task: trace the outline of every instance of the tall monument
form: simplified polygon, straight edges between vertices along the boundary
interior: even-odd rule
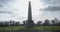
[[[26,21],[26,25],[29,26],[34,26],[34,21],[32,19],[32,15],[31,6],[31,2],[29,0],[28,12],[28,20]]]
[[[31,6],[31,2],[29,0],[28,12],[28,21],[32,21],[32,17]]]

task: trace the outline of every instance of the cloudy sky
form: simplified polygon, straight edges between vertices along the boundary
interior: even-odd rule
[[[56,18],[55,17],[59,19],[60,19],[60,0],[0,0],[0,21],[13,20],[20,21],[27,20],[28,10],[28,5],[29,3],[27,2],[31,1],[32,11],[33,20],[36,22],[40,20],[42,20],[42,21],[46,19],[50,19],[49,20]]]

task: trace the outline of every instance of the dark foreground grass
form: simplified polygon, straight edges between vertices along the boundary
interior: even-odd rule
[[[51,31],[55,30],[53,31],[60,30],[60,26],[37,26],[30,28],[32,27],[28,27],[30,29],[26,29],[28,28],[23,26],[10,26],[8,27],[0,27],[0,31],[11,31],[22,30],[46,30]]]

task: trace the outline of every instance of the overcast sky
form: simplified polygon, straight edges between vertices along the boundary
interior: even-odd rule
[[[32,11],[33,20],[36,22],[40,20],[44,21],[45,19],[49,19],[50,20],[55,18],[55,17],[59,19],[60,19],[60,0],[0,0],[0,21],[4,20],[3,21],[9,20],[13,20],[22,21],[27,20],[28,10],[28,5],[29,3],[27,2],[31,1]]]

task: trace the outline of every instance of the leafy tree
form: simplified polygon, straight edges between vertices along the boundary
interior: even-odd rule
[[[0,27],[2,27],[2,22],[0,22]]]
[[[19,26],[20,24],[20,22],[16,22],[15,25],[15,26]]]
[[[37,24],[37,26],[41,26],[42,25],[42,21],[38,21]]]
[[[53,19],[52,21],[53,27],[55,25],[55,21]]]
[[[43,24],[43,26],[50,26],[49,20],[47,18]]]

